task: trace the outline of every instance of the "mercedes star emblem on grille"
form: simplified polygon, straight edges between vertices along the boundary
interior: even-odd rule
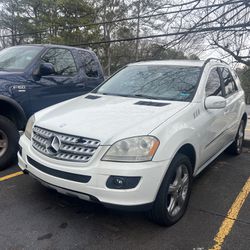
[[[61,143],[60,139],[56,136],[51,136],[48,141],[46,145],[47,152],[52,153],[50,154],[55,154],[59,151]]]
[[[95,139],[88,138],[74,135],[65,134],[48,130],[40,127],[35,126],[33,129],[32,142],[32,146],[38,151],[43,154],[47,156],[55,159],[76,162],[88,162],[94,154],[100,145],[100,141]]]

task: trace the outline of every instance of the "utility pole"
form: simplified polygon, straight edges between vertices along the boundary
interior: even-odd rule
[[[15,45],[16,37],[15,35],[16,33],[15,18],[14,5],[13,3],[11,6],[11,16],[12,14],[11,18],[12,16],[11,23],[11,42],[12,46],[15,46],[16,44]]]
[[[140,20],[141,4],[141,0],[138,0],[137,5],[137,23],[136,36],[137,40],[136,41],[135,56],[136,61],[138,61],[139,57],[139,52],[138,54],[139,46],[139,39],[138,39],[140,32]]]

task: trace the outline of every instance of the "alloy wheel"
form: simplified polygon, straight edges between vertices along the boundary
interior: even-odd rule
[[[167,198],[167,208],[169,215],[173,217],[177,215],[180,212],[184,205],[187,197],[189,185],[189,173],[186,165],[183,164],[176,168],[176,170],[175,175],[172,182],[170,184],[168,189]]]
[[[0,131],[0,157],[2,157],[5,153],[7,151],[8,145],[8,138],[5,132],[1,130]]]
[[[244,138],[244,126],[243,121],[240,125],[238,133],[236,142],[237,144],[237,151],[240,152],[241,150]]]

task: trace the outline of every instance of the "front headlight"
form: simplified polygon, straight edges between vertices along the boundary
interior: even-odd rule
[[[30,117],[27,123],[25,130],[25,134],[27,138],[31,140],[32,129],[35,122],[35,117],[34,115]]]
[[[108,151],[106,153],[102,159],[104,161],[108,161],[129,162],[134,162],[151,161],[159,145],[159,140],[156,138],[152,136],[142,136],[138,137],[134,137],[121,140],[112,145]]]

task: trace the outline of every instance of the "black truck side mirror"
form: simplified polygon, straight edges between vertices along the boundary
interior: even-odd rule
[[[48,63],[41,63],[40,66],[39,72],[40,76],[46,76],[50,75],[55,74],[55,69],[53,65],[54,64]]]

